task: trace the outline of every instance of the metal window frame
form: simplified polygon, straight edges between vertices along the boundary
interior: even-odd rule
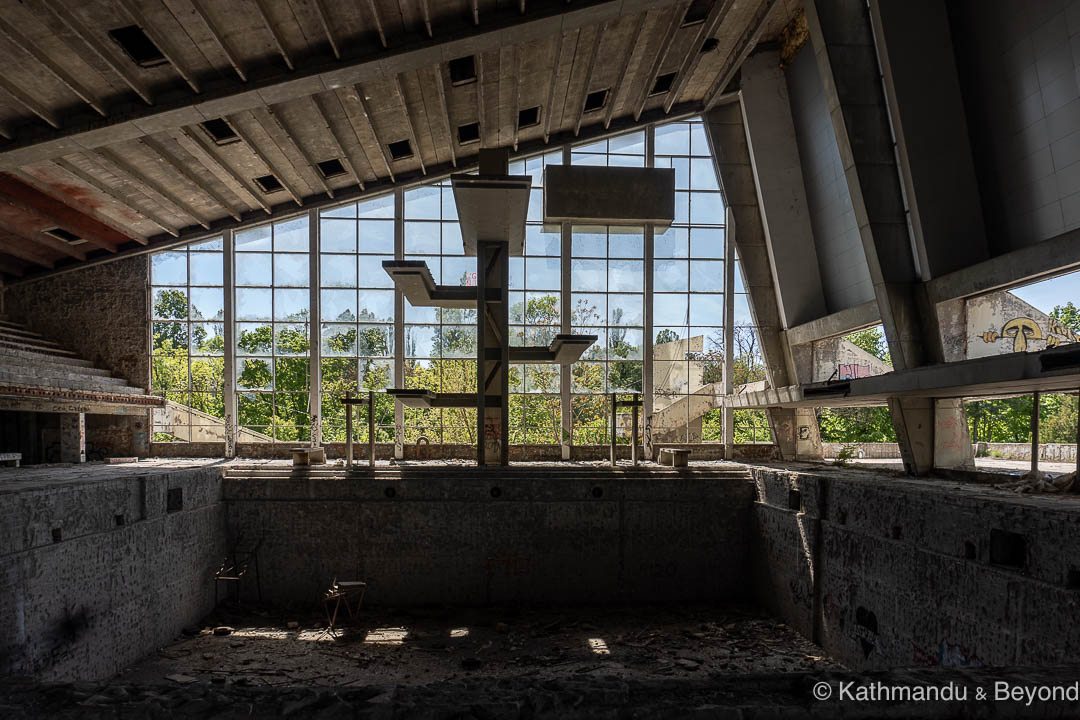
[[[364,193],[343,203],[323,202],[268,221],[247,223],[220,233],[212,233],[148,249],[147,254],[184,248],[190,262],[189,246],[221,235],[223,242],[224,336],[225,408],[225,457],[235,457],[239,426],[237,374],[238,356],[236,349],[236,231],[266,225],[273,226],[307,214],[309,226],[309,368],[310,440],[313,445],[321,442],[321,360],[322,325],[321,290],[321,212],[385,194],[394,197],[394,258],[400,260],[405,258],[404,192],[415,187],[445,182],[446,177],[428,178],[396,187],[385,193]],[[642,368],[646,443],[651,443],[651,423],[654,412],[654,363],[655,231],[652,224],[644,224],[644,260]],[[720,327],[725,343],[723,378],[725,393],[732,392],[734,313],[734,229],[730,208],[725,208],[724,224],[694,224],[687,216],[686,228],[702,227],[724,229],[724,321]],[[572,225],[564,221],[560,226],[560,331],[571,331],[572,297],[570,274],[572,259]],[[571,458],[573,444],[573,393],[571,389],[571,369],[568,364],[560,370],[561,452],[563,459]],[[393,362],[395,383],[404,382],[406,325],[403,293],[394,287],[394,319],[387,326],[392,328],[394,345]],[[631,131],[645,133],[644,167],[656,167],[656,127],[700,119],[698,113],[666,119]],[[404,407],[398,399],[394,402],[394,458],[404,458]],[[561,164],[570,165],[575,154],[575,143],[565,143],[560,146],[513,159],[524,161],[561,151]],[[733,441],[733,419],[731,410],[724,409],[724,445],[730,447]],[[607,162],[611,155],[641,157],[635,154],[613,153],[609,150],[604,153]],[[691,159],[705,156],[688,154],[663,156]],[[188,356],[188,392],[191,392],[190,346]],[[621,133],[613,133],[581,144],[588,145]],[[270,362],[276,362],[276,348],[271,346]],[[689,290],[689,277],[687,294],[718,294]],[[440,223],[445,222],[440,197]],[[605,332],[612,328],[605,317]],[[603,294],[610,297],[610,291],[605,285]],[[554,397],[554,393],[535,393],[544,396]],[[610,361],[605,357],[605,376]],[[152,297],[154,285],[147,283]],[[190,268],[186,287],[190,288]],[[440,260],[446,256],[440,247]],[[269,255],[275,255],[272,243]],[[276,289],[272,282],[266,289]],[[191,320],[187,320],[189,336]],[[352,358],[359,363],[359,354]],[[684,192],[696,192],[691,187]],[[270,319],[272,329],[276,320]]]

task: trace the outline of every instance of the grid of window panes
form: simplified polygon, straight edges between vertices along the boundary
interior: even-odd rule
[[[236,353],[238,442],[310,440],[310,364],[309,227],[307,215],[293,219],[239,231],[235,233],[236,319]]]
[[[345,440],[345,407],[342,402],[347,392],[364,393],[375,391],[376,441],[394,442],[394,400],[382,391],[394,386],[394,283],[382,266],[382,261],[394,259],[394,195],[389,194],[320,212],[321,409],[323,441],[340,442]],[[359,406],[354,416],[354,439],[368,441],[367,406]]]
[[[572,226],[570,270],[571,312],[571,332],[598,336],[597,340],[571,368],[572,442],[578,445],[609,442],[610,393],[641,393],[644,339],[644,229],[639,226]],[[571,163],[581,165],[644,167],[646,163],[646,132],[638,131],[572,148]],[[619,414],[616,437],[629,442],[629,413]]]
[[[167,398],[169,405],[154,412],[153,440],[157,442],[195,441],[224,441],[224,314],[223,245],[220,237],[178,249],[155,254],[151,257],[152,369],[152,393]]]
[[[675,169],[676,213],[671,227],[654,235],[653,288],[653,403],[652,432],[655,439],[666,442],[723,441],[722,416],[718,401],[723,394],[724,316],[723,312],[725,207],[701,121],[694,119],[655,127],[655,167]]]
[[[562,152],[557,151],[510,163],[510,175],[530,175],[532,186],[526,224],[526,235],[523,257],[510,257],[509,300],[510,346],[548,346],[561,329],[561,225],[543,225],[543,171],[546,166],[562,164]],[[551,364],[513,364],[510,371],[509,383],[510,443],[515,444],[559,444],[561,432],[560,366]]]
[[[742,266],[736,251],[735,256],[734,282],[733,365],[733,392],[738,393],[755,388],[753,384],[763,382],[766,378],[765,367],[758,335],[752,319],[748,297],[743,280]],[[765,410],[735,410],[732,415],[735,443],[769,443],[773,441]]]
[[[404,321],[405,339],[404,358],[405,368],[404,387],[423,388],[439,393],[475,393],[477,385],[476,340],[476,309],[413,307],[406,299]],[[436,284],[476,286],[476,258],[465,256],[451,183],[447,181],[408,190],[404,193],[404,255],[406,260],[421,260],[426,262]],[[476,408],[413,408],[405,407],[405,443],[414,443],[422,436],[432,443],[476,443]]]

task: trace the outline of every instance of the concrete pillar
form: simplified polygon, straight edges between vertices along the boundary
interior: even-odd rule
[[[888,402],[899,447],[905,470],[909,475],[926,475],[933,468],[934,450],[934,417],[933,400],[929,398],[890,397]]]
[[[60,421],[60,461],[66,463],[83,463],[86,459],[86,450],[85,443],[86,437],[84,413],[60,413],[59,417]]]
[[[132,443],[132,453],[137,457],[146,457],[150,455],[150,429],[152,425],[151,420],[151,412],[129,417],[129,426],[131,431]]]
[[[813,408],[801,408],[771,408],[767,411],[774,440],[780,451],[781,457],[785,460],[812,461],[822,461],[824,457],[819,428]]]
[[[789,105],[786,78],[780,67],[779,53],[775,51],[756,52],[744,62],[741,71],[741,102],[751,162],[761,213],[766,247],[771,263],[778,301],[779,317],[785,328],[823,317],[827,312],[807,203],[794,126]]]
[[[975,470],[975,465],[971,439],[963,399],[937,399],[934,403],[934,467],[950,469]]]

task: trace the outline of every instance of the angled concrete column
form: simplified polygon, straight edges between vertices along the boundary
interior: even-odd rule
[[[781,334],[782,328],[775,281],[761,214],[742,109],[739,102],[718,105],[707,113],[705,119],[708,138],[728,207],[729,233],[742,265],[743,280],[749,296],[751,316],[758,333],[768,381],[773,388],[790,385],[787,350]],[[768,409],[767,413],[774,438],[784,459],[791,460],[797,457],[798,421],[793,410]]]
[[[744,285],[749,296],[751,315],[758,332],[768,379],[773,387],[788,385],[787,365],[784,359],[785,351],[780,337],[781,323],[771,264],[759,207],[748,143],[739,101],[718,105],[705,116],[707,134],[733,226],[729,226],[742,267]]]
[[[779,52],[757,52],[745,61],[741,70],[741,101],[752,167],[761,211],[764,234],[778,297],[778,310],[783,327],[788,328],[826,315],[826,306],[806,199],[804,183],[787,90],[787,81],[780,67]]]
[[[945,360],[936,311],[927,296],[907,222],[905,205],[869,11],[866,4],[839,0],[805,0],[804,4],[813,47],[849,191],[894,368],[902,370]],[[905,466],[909,473],[924,474],[934,466],[934,426],[938,419],[931,398],[894,398],[889,404]],[[963,409],[942,407],[942,413],[953,412],[952,424],[963,422]]]
[[[60,462],[69,463],[82,463],[86,461],[85,432],[85,413],[60,413],[59,417],[60,421]]]

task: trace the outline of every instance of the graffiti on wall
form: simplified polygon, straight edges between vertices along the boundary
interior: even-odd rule
[[[856,610],[855,621],[856,619],[855,635],[859,642],[865,659],[869,657],[876,647],[878,636],[878,621],[874,612],[859,605]]]
[[[977,655],[962,645],[952,643],[944,639],[932,652],[912,641],[913,664],[930,667],[968,667],[973,668],[982,667],[983,663]]]
[[[842,363],[838,365],[838,375],[840,380],[848,380],[871,377],[873,373],[869,364],[848,363],[848,364]]]
[[[1075,331],[1065,326],[1055,318],[1047,318],[1045,331],[1036,320],[1029,317],[1022,316],[1012,318],[1004,323],[1000,331],[990,330],[983,333],[982,338],[985,343],[995,343],[1000,342],[1011,343],[1012,352],[1027,352],[1030,342],[1037,340],[1045,340],[1046,347],[1050,348],[1069,343],[1080,342],[1080,338]]]

